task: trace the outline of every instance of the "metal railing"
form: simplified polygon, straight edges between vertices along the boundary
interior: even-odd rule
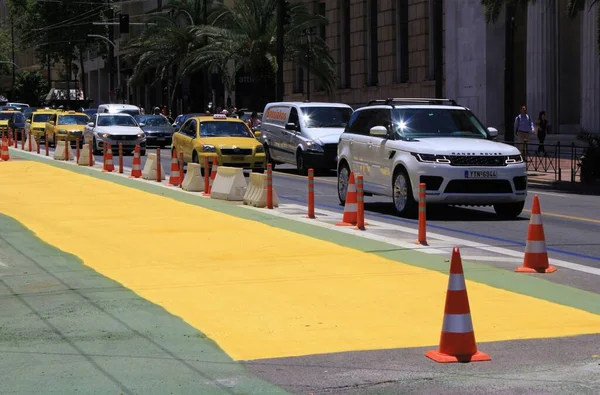
[[[554,173],[554,181],[563,181],[563,170],[569,170],[568,178],[572,182],[576,182],[581,173],[581,159],[587,148],[586,146],[576,145],[574,141],[570,145],[561,144],[559,141],[554,144],[545,144],[524,142],[524,143],[504,141],[505,143],[516,147],[522,154],[526,163],[526,170],[547,173]]]

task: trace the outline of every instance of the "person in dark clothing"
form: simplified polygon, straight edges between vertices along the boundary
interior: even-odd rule
[[[546,111],[540,111],[539,116],[537,123],[537,137],[539,141],[538,151],[537,149],[538,154],[542,154],[546,155],[544,144],[545,139],[547,134],[547,127],[548,123],[546,117]]]

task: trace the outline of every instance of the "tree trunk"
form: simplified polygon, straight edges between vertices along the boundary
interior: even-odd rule
[[[80,88],[83,94],[83,98],[86,99],[87,95],[85,83],[86,82],[84,64],[83,56],[83,52],[80,47],[78,50],[79,52],[80,72],[81,72],[80,83]]]

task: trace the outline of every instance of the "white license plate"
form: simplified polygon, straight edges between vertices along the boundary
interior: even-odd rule
[[[492,170],[484,170],[468,171],[469,170],[465,171],[465,178],[472,179],[488,179],[497,178],[498,176],[498,171]]]

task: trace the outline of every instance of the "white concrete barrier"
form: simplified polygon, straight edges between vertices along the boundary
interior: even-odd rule
[[[230,167],[218,166],[217,174],[211,189],[211,198],[232,201],[242,201],[246,191],[247,184],[244,176],[243,169]]]
[[[244,204],[260,208],[263,208],[267,206],[267,174],[251,173],[249,179],[248,186],[243,200]],[[273,199],[273,206],[278,207],[279,203],[279,199],[274,187],[272,188]]]
[[[37,152],[38,146],[36,139],[30,134],[27,137],[25,144],[25,151],[32,152]],[[29,145],[31,139],[31,150]]]
[[[186,191],[195,192],[204,192],[204,181],[201,172],[201,165],[196,163],[187,163],[187,171],[183,180],[182,189]],[[183,169],[180,170],[183,171]]]
[[[53,158],[56,160],[69,160],[69,161],[73,159],[73,153],[71,147],[69,147],[68,154],[68,159],[66,156],[66,142],[64,141],[58,141],[57,140]]]
[[[87,144],[83,144],[83,146],[81,150],[80,149],[80,154],[78,162],[78,165],[83,166],[90,166],[89,155],[89,145]]]
[[[155,153],[148,153],[146,162],[142,171],[142,178],[148,180],[157,180],[157,158]],[[166,180],[165,170],[161,165],[161,180]]]

